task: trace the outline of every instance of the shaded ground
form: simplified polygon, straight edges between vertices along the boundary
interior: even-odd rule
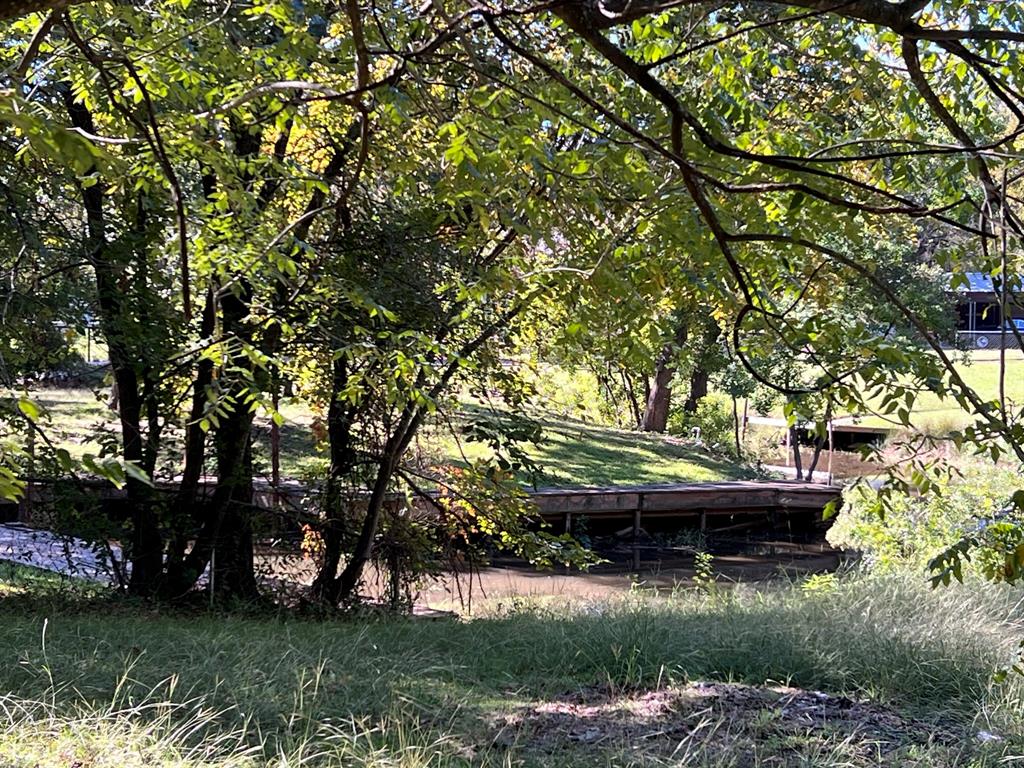
[[[1023,754],[1020,679],[993,686],[992,673],[1014,655],[1022,616],[1017,594],[980,584],[931,591],[920,574],[834,581],[826,593],[801,582],[717,594],[691,589],[655,601],[643,593],[589,602],[493,604],[475,620],[303,620],[300,616],[163,611],[131,601],[70,601],[56,593],[33,600],[33,582],[0,565],[0,626],[0,765],[18,768],[237,768],[241,766],[381,768],[591,768],[595,766],[739,768],[869,768],[873,766],[996,768]]]
[[[567,750],[595,755],[611,750],[679,760],[681,765],[699,753],[715,753],[724,763],[731,755],[738,766],[758,764],[757,753],[797,752],[809,746],[858,762],[898,765],[917,747],[955,748],[963,737],[959,731],[906,717],[894,709],[870,701],[785,686],[757,686],[720,682],[695,682],[687,685],[648,690],[618,692],[605,686],[587,689],[506,713],[492,720],[494,744],[529,752],[556,753]]]

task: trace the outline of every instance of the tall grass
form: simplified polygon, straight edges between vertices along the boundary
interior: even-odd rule
[[[798,584],[764,591],[740,590],[707,595],[691,592],[656,598],[640,593],[592,604],[506,603],[471,621],[312,622],[220,616],[138,615],[138,608],[41,615],[22,610],[0,614],[0,692],[0,765],[135,768],[139,766],[446,766],[451,765],[678,764],[685,755],[692,765],[875,765],[841,735],[823,733],[797,746],[768,741],[747,752],[729,749],[731,723],[715,715],[680,743],[674,757],[615,746],[547,752],[527,743],[495,745],[492,718],[584,691],[599,690],[612,697],[701,679],[780,684],[870,699],[964,735],[963,761],[950,762],[948,748],[922,748],[920,765],[978,764],[1024,753],[1024,684],[1016,677],[995,684],[992,673],[1012,661],[1024,616],[1012,590],[975,585],[931,592],[920,575],[894,574],[886,577],[850,578],[824,589],[806,590]],[[981,729],[1004,739],[976,749],[974,736]]]

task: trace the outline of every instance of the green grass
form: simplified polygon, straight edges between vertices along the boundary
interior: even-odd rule
[[[541,444],[527,447],[529,455],[540,466],[540,475],[536,479],[539,486],[565,487],[590,485],[595,486],[679,482],[693,482],[752,477],[751,469],[730,459],[669,436],[639,432],[592,424],[569,418],[553,418],[543,413],[538,416],[543,428]],[[446,460],[464,461],[487,455],[489,449],[478,444],[460,443],[446,435],[440,441]],[[466,406],[463,416],[471,416],[476,412],[473,406]]]
[[[68,584],[67,580],[53,572],[26,566],[19,565],[8,561],[0,560],[0,598],[8,598],[14,596],[32,596],[34,600],[51,593],[58,593]]]
[[[723,457],[663,436],[588,425],[573,420],[544,420],[544,441],[532,455],[541,466],[545,484],[558,486],[639,484],[647,483],[706,481],[751,477],[751,471]]]
[[[606,427],[568,418],[553,418],[541,411],[539,417],[544,426],[542,442],[528,451],[541,467],[540,485],[573,486],[703,481],[748,477],[752,474],[746,466],[668,437]],[[92,391],[83,389],[45,389],[33,396],[50,416],[46,428],[56,441],[78,457],[87,452],[98,453],[100,447],[97,438],[101,428],[113,430],[116,415],[106,407],[107,392],[97,398]],[[286,404],[281,409],[285,421],[281,429],[281,466],[284,477],[300,478],[323,469],[326,460],[315,444],[312,429],[313,415],[299,404]],[[420,442],[436,462],[457,462],[483,456],[487,450],[478,445],[460,444],[447,432],[436,428],[422,435]],[[269,475],[269,420],[259,417],[256,426],[255,464],[258,474]],[[459,418],[469,418],[479,412],[476,406],[467,404]]]
[[[1013,591],[978,586],[929,592],[919,575],[850,579],[825,592],[785,586],[762,592],[740,590],[713,596],[691,591],[662,599],[636,594],[602,603],[576,606],[506,605],[470,621],[349,620],[325,621],[202,615],[160,615],[133,603],[60,610],[19,596],[0,602],[0,692],[0,764],[17,768],[183,766],[480,766],[671,765],[744,766],[993,765],[1024,750],[1022,682],[993,683],[991,673],[1012,658],[1021,616]],[[580,700],[627,708],[644,696],[684,691],[695,680],[737,681],[759,686],[780,684],[865,699],[925,733],[948,734],[946,740],[902,739],[884,750],[854,734],[809,722],[806,728],[782,728],[785,712],[768,706],[746,720],[731,706],[673,710],[634,739],[610,729],[608,739],[573,740],[580,727],[604,721],[584,720]],[[563,713],[552,735],[533,714],[546,708]],[[983,746],[974,736],[981,729],[1005,739]],[[674,736],[658,735],[674,722]]]
[[[950,356],[955,362],[954,367],[965,383],[977,392],[982,399],[991,401],[999,398],[1000,363],[998,350],[950,352]],[[912,414],[912,421],[917,428],[936,433],[940,433],[965,426],[970,419],[953,399],[941,400],[931,392],[922,392],[917,396]],[[1020,350],[1006,350],[1005,393],[1007,400],[1024,406],[1024,353]],[[899,426],[897,422],[878,416],[869,416],[860,420],[863,424],[877,426]]]

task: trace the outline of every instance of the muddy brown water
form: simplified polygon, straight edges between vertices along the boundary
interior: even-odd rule
[[[643,562],[639,571],[633,571],[630,563],[621,560],[595,566],[586,572],[568,571],[563,568],[542,571],[532,568],[529,564],[508,559],[499,559],[491,566],[472,573],[448,574],[423,589],[419,601],[434,608],[461,608],[467,601],[498,600],[513,598],[595,600],[624,594],[638,587],[666,593],[679,588],[693,587],[696,572],[693,554],[664,556]],[[814,552],[712,554],[711,566],[716,579],[723,585],[761,583],[835,571],[844,560],[844,555],[825,546]]]
[[[646,551],[639,570],[633,571],[631,553],[624,547],[602,553],[610,561],[592,567],[586,572],[560,568],[539,570],[516,558],[495,558],[490,566],[469,572],[448,571],[420,586],[416,604],[426,608],[464,612],[484,603],[519,598],[573,602],[605,599],[625,594],[637,587],[668,595],[674,589],[694,587],[696,570],[694,552]],[[761,543],[742,551],[712,553],[711,567],[716,580],[724,586],[736,584],[761,584],[835,571],[848,557],[822,543],[784,549],[785,545]],[[257,554],[257,567],[266,578],[295,585],[308,584],[314,575],[313,563],[290,555],[265,550]],[[367,573],[363,594],[378,599],[382,597],[384,580],[372,566]]]

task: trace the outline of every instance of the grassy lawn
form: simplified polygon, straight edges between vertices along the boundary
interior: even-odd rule
[[[664,436],[598,427],[567,420],[545,420],[544,442],[533,454],[544,472],[544,484],[557,486],[630,484],[717,480],[750,476],[750,472],[726,459]]]
[[[544,427],[541,445],[530,448],[530,454],[542,467],[539,485],[569,486],[669,482],[707,481],[751,476],[749,469],[725,458],[665,436],[646,434],[600,426],[568,418],[552,418],[542,412],[539,417]],[[68,448],[73,455],[100,451],[98,439],[103,429],[114,429],[114,413],[88,389],[45,389],[34,397],[51,415],[48,430],[58,443]],[[286,420],[281,430],[282,472],[286,477],[302,477],[325,466],[325,456],[317,450],[312,429],[313,415],[299,405],[284,405],[281,410]],[[457,462],[482,456],[486,449],[477,444],[460,444],[447,432],[436,430],[420,437],[420,448],[438,462]],[[269,475],[269,421],[257,419],[255,453],[257,471]],[[468,404],[461,418],[469,418],[476,412],[474,406]]]
[[[951,358],[955,360],[955,368],[965,382],[985,400],[997,400],[999,396],[1000,361],[998,350],[975,351],[963,353],[950,353]],[[939,431],[945,428],[951,429],[966,425],[969,419],[953,399],[941,400],[931,392],[923,392],[917,398],[912,416],[914,424],[919,427]],[[1020,350],[1006,350],[1005,393],[1007,400],[1024,406],[1024,353]],[[862,423],[881,426],[892,423],[881,417],[872,416],[862,419]]]
[[[999,396],[999,352],[995,350],[975,350],[964,352],[949,352],[955,368],[967,384],[971,387],[985,400],[996,400]],[[931,429],[952,428],[965,425],[969,420],[954,399],[941,400],[931,392],[921,392],[916,399],[912,415],[913,423],[919,428]],[[1024,350],[1006,350],[1005,394],[1008,400],[1020,406],[1024,405]],[[873,426],[901,427],[895,419],[872,415],[859,417],[857,423]],[[770,415],[780,417],[784,414],[780,403]],[[875,404],[880,406],[881,398]]]
[[[668,766],[994,766],[1024,752],[1021,678],[995,685],[990,674],[1012,657],[1021,613],[1013,591],[974,586],[931,592],[918,575],[841,581],[826,592],[789,585],[758,593],[741,590],[715,596],[693,591],[658,598],[637,594],[581,606],[505,605],[471,620],[301,620],[203,615],[162,615],[134,604],[81,604],[77,610],[19,594],[0,600],[0,710],[0,765],[16,768],[97,768],[278,766]],[[19,574],[0,571],[0,584],[23,588]],[[982,729],[1000,737],[987,743],[976,738]]]
[[[538,417],[543,426],[542,441],[538,446],[529,446],[528,452],[542,470],[537,485],[552,486],[611,485],[703,481],[743,478],[753,476],[750,469],[734,461],[669,436],[606,427],[568,418],[554,418],[540,413]],[[478,444],[457,443],[449,434],[439,440],[447,461],[471,459],[486,454],[487,448]],[[463,413],[471,416],[475,409],[468,405]]]

